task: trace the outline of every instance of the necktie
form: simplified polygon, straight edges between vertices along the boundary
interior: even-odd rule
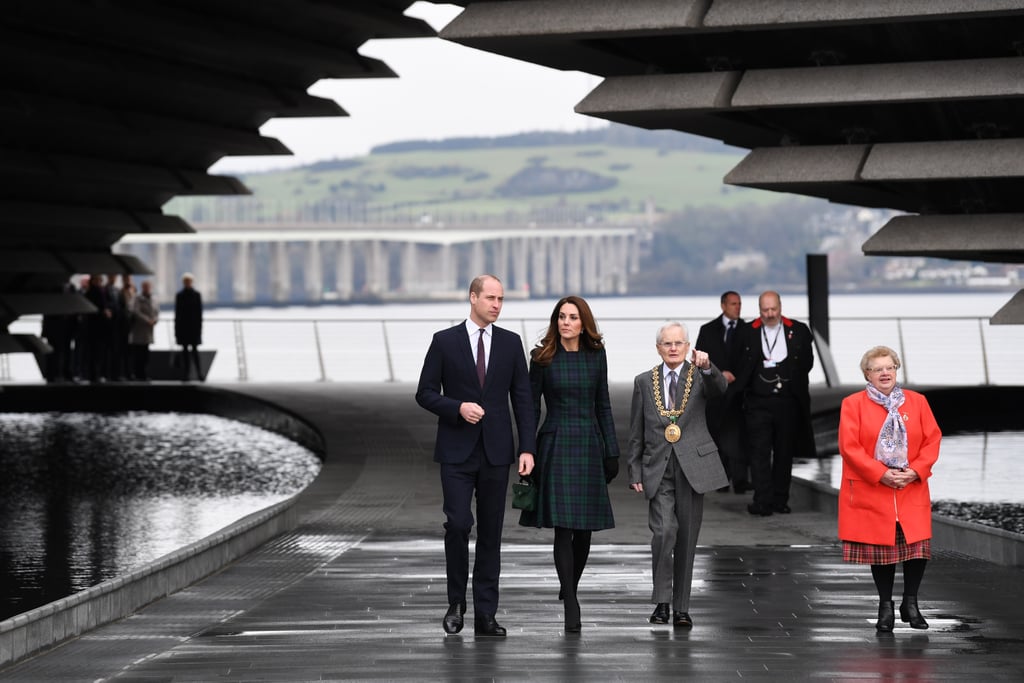
[[[669,402],[668,409],[674,409],[676,402],[677,376],[676,372],[674,370],[669,372],[668,400]]]
[[[735,329],[735,320],[730,320],[728,323],[726,332],[725,337],[725,344],[727,348],[731,346],[733,341]]]
[[[486,366],[485,351],[483,337],[486,328],[480,328],[480,333],[478,338],[476,364],[478,378],[481,388],[485,384]]]

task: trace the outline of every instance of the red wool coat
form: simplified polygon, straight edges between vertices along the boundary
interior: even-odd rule
[[[907,428],[909,467],[921,478],[898,491],[879,482],[888,468],[874,457],[875,444],[887,413],[883,407],[873,402],[865,390],[849,396],[842,401],[838,440],[843,463],[838,515],[839,539],[877,545],[895,545],[896,522],[900,521],[907,543],[913,543],[931,537],[931,504],[928,480],[939,453],[941,433],[925,397],[919,393],[904,389],[905,400],[899,411]]]

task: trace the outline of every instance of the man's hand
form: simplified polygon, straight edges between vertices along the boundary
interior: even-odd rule
[[[467,422],[471,424],[476,424],[483,418],[485,411],[479,404],[472,402],[465,402],[460,405],[459,412],[461,417]]]
[[[641,483],[632,483],[631,485],[630,483],[630,488],[634,491],[638,493],[642,493],[643,491],[643,484]]]
[[[527,476],[533,471],[535,463],[534,462],[534,458],[532,454],[523,452],[519,455],[519,463],[518,474],[521,476]]]

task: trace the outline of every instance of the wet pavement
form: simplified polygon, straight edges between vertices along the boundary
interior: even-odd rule
[[[506,519],[500,622],[509,629],[508,639],[477,638],[469,631],[446,637],[439,626],[446,604],[438,468],[431,460],[434,419],[414,404],[411,385],[349,385],[241,385],[232,388],[277,403],[313,421],[327,439],[327,461],[319,478],[298,498],[299,526],[205,580],[153,604],[130,617],[92,631],[53,650],[0,671],[0,680],[235,681],[377,680],[739,680],[1020,680],[1024,674],[1024,621],[1018,607],[1024,597],[1024,572],[941,550],[929,565],[919,599],[932,628],[919,632],[898,621],[894,634],[876,635],[873,625],[877,603],[867,567],[842,564],[831,515],[797,509],[791,514],[760,518],[746,514],[747,495],[709,493],[697,557],[690,632],[649,624],[650,558],[644,500],[627,491],[622,477],[611,485],[617,528],[595,534],[593,552],[581,584],[582,634],[564,634],[550,547],[551,531],[518,527],[511,509]],[[627,425],[629,387],[613,388],[619,429]]]

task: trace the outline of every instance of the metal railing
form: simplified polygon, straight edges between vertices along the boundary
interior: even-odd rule
[[[218,351],[208,378],[212,381],[318,381],[417,382],[423,357],[434,332],[461,320],[433,318],[329,318],[217,317],[215,312],[204,321],[204,349]],[[854,384],[863,381],[858,368],[861,356],[868,347],[883,344],[898,350],[902,361],[902,381],[915,384],[1024,385],[1024,326],[990,326],[985,317],[899,317],[833,317],[830,321],[830,352],[840,383]],[[610,382],[630,382],[639,372],[659,361],[653,341],[657,329],[665,320],[651,317],[602,318],[600,322],[607,343]],[[36,382],[42,379],[34,358],[27,354],[0,356],[0,381]],[[526,352],[546,330],[547,318],[502,318],[498,324],[521,334]],[[158,323],[156,351],[173,349],[173,323],[167,319]],[[39,332],[39,319],[24,318],[11,325],[11,332]],[[820,354],[811,375],[812,383],[826,382]],[[702,321],[684,319],[694,338]]]

